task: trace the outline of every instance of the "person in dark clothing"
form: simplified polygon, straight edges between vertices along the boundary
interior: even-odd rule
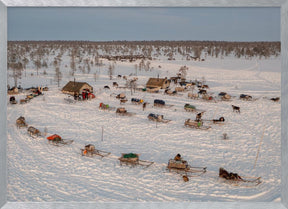
[[[86,90],[85,95],[86,100],[88,100],[88,90],[87,92]]]
[[[75,91],[74,94],[74,100],[77,100],[79,96]]]
[[[174,158],[175,161],[181,161],[182,159],[180,154],[178,153]]]
[[[201,121],[202,117],[202,115],[205,113],[203,112],[199,113],[196,115],[196,121],[199,121],[197,122]]]
[[[147,103],[145,101],[143,104],[143,112],[145,110]]]

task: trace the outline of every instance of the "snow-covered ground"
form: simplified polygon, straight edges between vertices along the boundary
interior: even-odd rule
[[[154,69],[147,72],[143,70],[137,72],[138,84],[144,86],[149,77],[166,77],[175,76],[181,66],[185,65],[189,68],[187,76],[188,80],[200,79],[204,77],[210,87],[209,92],[217,96],[219,92],[224,91],[234,96],[231,101],[220,101],[216,103],[189,99],[186,92],[173,96],[136,91],[131,93],[130,89],[117,89],[112,87],[112,81],[124,86],[125,81],[114,76],[114,80],[109,80],[107,73],[109,62],[104,61],[104,67],[93,67],[90,74],[75,73],[76,81],[88,82],[95,89],[96,99],[89,101],[80,101],[74,104],[67,104],[63,99],[69,97],[61,93],[60,89],[69,81],[74,79],[68,73],[69,59],[64,59],[61,69],[63,77],[59,88],[55,82],[53,68],[46,70],[48,74],[36,76],[34,69],[27,70],[27,75],[20,80],[22,87],[41,86],[48,86],[49,90],[42,96],[34,98],[29,104],[8,105],[8,201],[71,201],[124,202],[152,201],[156,202],[179,201],[280,201],[280,120],[281,108],[279,102],[272,102],[268,98],[280,96],[280,58],[246,60],[233,58],[216,59],[209,57],[203,62],[177,60],[152,60],[151,65]],[[174,157],[178,153],[193,166],[207,166],[207,172],[201,176],[192,178],[187,182],[183,181],[181,175],[165,171],[169,159]],[[206,110],[202,119],[215,119],[223,116],[228,122],[224,125],[205,124],[213,126],[209,131],[184,128],[184,119],[195,119],[195,113],[185,112],[183,108],[185,103],[194,104],[198,109]],[[43,133],[46,128],[49,135],[56,133],[66,139],[73,139],[74,143],[68,146],[58,147],[48,144],[46,137],[32,138],[27,133],[27,129],[17,129],[15,123],[18,116],[24,116],[28,124],[37,128]],[[255,187],[237,187],[224,183],[218,179],[219,166],[243,176],[261,176],[263,183]],[[120,166],[118,159],[122,153],[128,152],[140,153],[140,159],[156,162],[148,168]],[[91,142],[99,149],[111,152],[110,156],[102,159],[98,157],[90,158],[80,156],[80,149]],[[130,112],[137,113],[131,117],[117,116],[114,111],[98,110],[99,102],[107,103],[111,106],[118,107],[123,106]],[[115,67],[115,74],[128,75],[135,72],[134,63],[124,62],[116,62]],[[147,118],[148,113],[163,114],[165,118],[173,120],[168,124],[150,122]],[[141,98],[150,103],[143,112],[142,106],[134,105],[129,101],[132,97]],[[153,99],[163,99],[167,104],[175,105],[170,108],[153,108]],[[123,105],[112,95],[124,92],[128,96],[128,102]],[[250,94],[256,101],[239,101],[239,94]],[[254,164],[262,135],[263,137],[259,156],[255,169]],[[231,104],[241,107],[241,115],[232,111]],[[229,140],[222,140],[223,133],[228,133]],[[26,93],[16,95],[17,100],[24,98]],[[97,72],[99,77],[95,80],[92,72]],[[103,85],[109,85],[112,89],[104,90]],[[8,82],[12,87],[13,79],[8,77]],[[104,132],[102,141],[102,127]]]

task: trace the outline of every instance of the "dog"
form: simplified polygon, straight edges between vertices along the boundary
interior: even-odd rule
[[[113,87],[118,87],[118,83],[117,82],[113,82]]]
[[[120,99],[120,104],[123,104],[127,102],[129,100],[125,99]]]
[[[240,107],[232,105],[233,111],[234,112],[236,112],[240,113]]]
[[[278,102],[280,99],[280,97],[275,97],[277,98],[272,98],[269,100],[275,101],[273,102]]]

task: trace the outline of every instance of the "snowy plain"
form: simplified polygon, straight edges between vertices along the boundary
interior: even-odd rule
[[[111,87],[113,81],[124,87],[125,81],[115,77],[119,74],[124,75],[135,74],[134,63],[124,62],[116,62],[114,79],[110,81],[107,72],[109,62],[105,59],[103,68],[93,67],[91,71],[98,74],[96,81],[92,73],[76,72],[74,77],[69,75],[67,65],[69,61],[68,57],[63,59],[61,70],[63,76],[59,88],[54,79],[54,69],[47,69],[47,75],[40,74],[36,76],[34,68],[27,69],[27,76],[22,76],[21,86],[25,88],[33,86],[49,86],[49,91],[25,104],[7,105],[8,119],[8,201],[51,202],[59,201],[78,202],[157,202],[210,201],[280,201],[280,158],[281,136],[280,120],[281,108],[279,102],[273,102],[268,99],[280,96],[280,58],[258,59],[239,59],[227,56],[223,59],[208,57],[202,62],[178,59],[171,61],[160,59],[151,61],[152,71],[137,71],[138,85],[144,86],[150,77],[168,77],[175,76],[181,66],[188,66],[187,80],[201,79],[205,77],[206,83],[210,86],[209,92],[217,97],[219,92],[224,91],[232,95],[232,101],[209,102],[189,99],[186,92],[173,96],[166,95],[162,92],[155,94]],[[63,100],[69,96],[61,93],[61,88],[75,77],[76,81],[86,82],[93,86],[96,99],[68,104]],[[207,166],[207,172],[201,176],[192,178],[187,182],[183,181],[181,175],[166,171],[167,161],[178,153],[193,166]],[[195,113],[186,112],[183,107],[186,102],[206,111],[202,119],[217,119],[222,116],[227,120],[225,125],[206,124],[213,127],[209,130],[197,130],[183,127],[185,119],[195,119]],[[58,147],[48,144],[46,137],[33,138],[28,135],[26,129],[16,129],[15,120],[24,115],[28,124],[37,128],[42,132],[47,128],[48,136],[56,133],[66,139],[74,139],[71,145]],[[222,182],[218,177],[219,166],[243,176],[261,176],[263,182],[254,188],[236,187]],[[156,162],[148,168],[120,166],[118,159],[122,153],[128,152],[140,153],[140,159]],[[102,159],[98,157],[91,158],[81,156],[80,149],[91,142],[98,149],[111,152],[110,156]],[[137,113],[131,117],[117,116],[114,111],[103,111],[98,108],[101,101],[117,108],[123,106],[130,112]],[[165,124],[151,122],[146,118],[149,113],[162,114],[172,122]],[[129,100],[133,98],[141,98],[150,103],[143,112],[142,106],[133,105]],[[162,99],[168,104],[174,105],[170,108],[153,108],[153,99]],[[126,104],[120,105],[114,94],[125,93],[129,99]],[[250,94],[256,101],[243,101],[239,99],[239,94]],[[241,106],[241,115],[232,111],[231,105]],[[254,167],[257,151],[263,135],[259,156],[255,169]],[[17,100],[24,98],[27,92],[15,96]],[[223,133],[228,133],[229,140],[222,140]],[[12,86],[14,78],[8,77],[8,83]],[[103,85],[109,85],[111,90],[103,89]],[[102,141],[102,127],[104,130]]]

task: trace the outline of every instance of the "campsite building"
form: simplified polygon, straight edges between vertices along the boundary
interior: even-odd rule
[[[166,78],[149,78],[148,82],[146,84],[146,88],[158,88],[165,89],[170,86],[170,81]]]
[[[80,94],[83,92],[81,91],[88,90],[91,94],[93,91],[93,87],[88,84],[89,83],[83,82],[70,81],[62,88],[62,92],[66,94],[74,95],[76,93]]]

